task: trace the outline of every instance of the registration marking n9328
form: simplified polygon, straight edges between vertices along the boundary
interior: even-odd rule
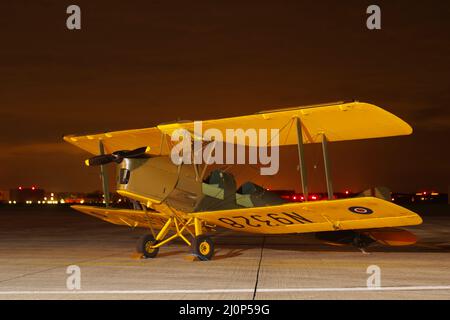
[[[221,221],[221,222],[228,225],[233,228],[238,229],[243,229],[247,227],[255,228],[259,228],[263,226],[275,227],[291,225],[312,223],[312,221],[306,218],[295,212],[288,213],[286,212],[282,212],[280,213],[268,213],[264,216],[258,215],[239,216],[227,217],[222,217],[217,220]]]

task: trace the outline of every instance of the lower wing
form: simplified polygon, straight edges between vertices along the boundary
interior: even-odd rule
[[[212,224],[237,231],[262,234],[288,234],[331,231],[348,230],[373,229],[417,225],[422,223],[422,219],[415,213],[405,208],[384,200],[372,197],[362,197],[349,199],[315,202],[296,203],[273,206],[220,211],[202,212],[194,213],[193,216]]]
[[[75,205],[71,207],[76,210],[114,224],[127,226],[135,228],[136,227],[147,227],[152,226],[152,228],[160,229],[167,222],[168,218],[166,214],[150,211],[126,209],[98,207],[79,205]]]

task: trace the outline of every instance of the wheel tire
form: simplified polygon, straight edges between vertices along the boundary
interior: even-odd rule
[[[377,242],[368,236],[363,234],[357,233],[354,239],[353,240],[353,245],[359,249],[364,249],[366,248],[373,243],[375,242]]]
[[[194,239],[193,244],[193,252],[199,259],[203,261],[207,261],[211,260],[214,254],[214,244],[211,238],[207,236],[199,236]]]
[[[157,242],[154,238],[153,236],[148,234],[149,235],[144,235],[140,237],[137,243],[137,248],[136,248],[139,253],[142,253],[145,258],[155,258],[159,252],[159,248],[149,248],[149,246],[154,246]]]

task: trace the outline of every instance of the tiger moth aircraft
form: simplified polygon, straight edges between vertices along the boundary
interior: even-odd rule
[[[408,135],[412,134],[412,128],[403,120],[375,105],[355,101],[325,104],[267,111],[245,116],[203,121],[203,130],[213,128],[224,136],[229,128],[278,130],[279,146],[297,145],[298,151],[300,178],[305,201],[298,203],[290,203],[255,183],[247,182],[238,188],[234,176],[225,170],[214,170],[206,176],[208,164],[200,165],[186,162],[174,163],[170,155],[174,144],[170,136],[177,130],[182,129],[194,136],[194,122],[182,122],[163,124],[150,128],[120,131],[81,136],[69,135],[64,140],[94,155],[85,162],[90,166],[100,166],[106,206],[73,205],[74,209],[114,224],[137,228],[146,228],[150,231],[137,241],[137,249],[143,258],[155,258],[160,247],[180,237],[192,249],[193,255],[204,261],[212,259],[214,252],[214,243],[211,237],[217,226],[235,231],[263,235],[277,235],[314,233],[318,239],[334,245],[352,244],[362,250],[374,242],[392,246],[409,245],[416,243],[416,237],[411,232],[398,228],[421,224],[422,220],[417,214],[390,201],[389,195],[375,188],[354,198],[334,199],[328,152],[328,146],[331,142]],[[313,202],[308,201],[308,184],[304,156],[304,144],[322,143],[328,200]],[[117,180],[116,192],[133,203],[133,209],[114,208],[110,206],[108,177],[106,165],[110,163],[115,163]],[[216,139],[202,140],[206,148],[218,142]],[[245,147],[250,147],[249,139],[245,139]],[[268,147],[267,143],[256,147]],[[193,140],[203,139],[196,135]],[[209,148],[211,154],[215,148]]]

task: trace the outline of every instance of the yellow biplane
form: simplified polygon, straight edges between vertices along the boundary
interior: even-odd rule
[[[340,102],[334,103],[268,111],[246,116],[203,121],[203,129],[215,129],[226,137],[226,129],[278,129],[279,145],[298,145],[300,179],[305,201],[300,203],[289,203],[275,194],[251,182],[246,183],[237,188],[233,175],[224,170],[214,170],[206,176],[208,164],[201,166],[194,163],[174,163],[170,156],[173,145],[171,135],[181,128],[193,136],[194,142],[203,139],[195,135],[195,122],[182,122],[163,124],[156,127],[80,136],[65,136],[64,140],[94,155],[85,162],[88,166],[99,165],[101,170],[106,207],[75,205],[74,209],[115,224],[133,227],[148,228],[150,232],[139,239],[136,249],[146,258],[156,257],[160,247],[177,238],[181,238],[200,260],[210,260],[214,253],[214,244],[210,236],[217,226],[240,232],[277,235],[286,234],[316,233],[317,238],[332,244],[352,244],[362,249],[375,241],[387,245],[408,245],[416,242],[414,234],[397,227],[422,224],[422,220],[417,214],[393,203],[376,190],[353,198],[335,200],[333,190],[327,144],[331,142],[408,135],[412,133],[412,128],[405,122],[394,115],[376,106],[360,102]],[[328,200],[315,202],[308,202],[308,185],[304,157],[304,144],[322,143]],[[117,193],[131,200],[133,204],[133,210],[110,207],[108,175],[105,166],[110,163],[117,163]],[[218,143],[215,139],[201,142],[203,147]],[[248,147],[254,146],[244,138],[244,144]],[[209,148],[211,154],[215,148]]]

